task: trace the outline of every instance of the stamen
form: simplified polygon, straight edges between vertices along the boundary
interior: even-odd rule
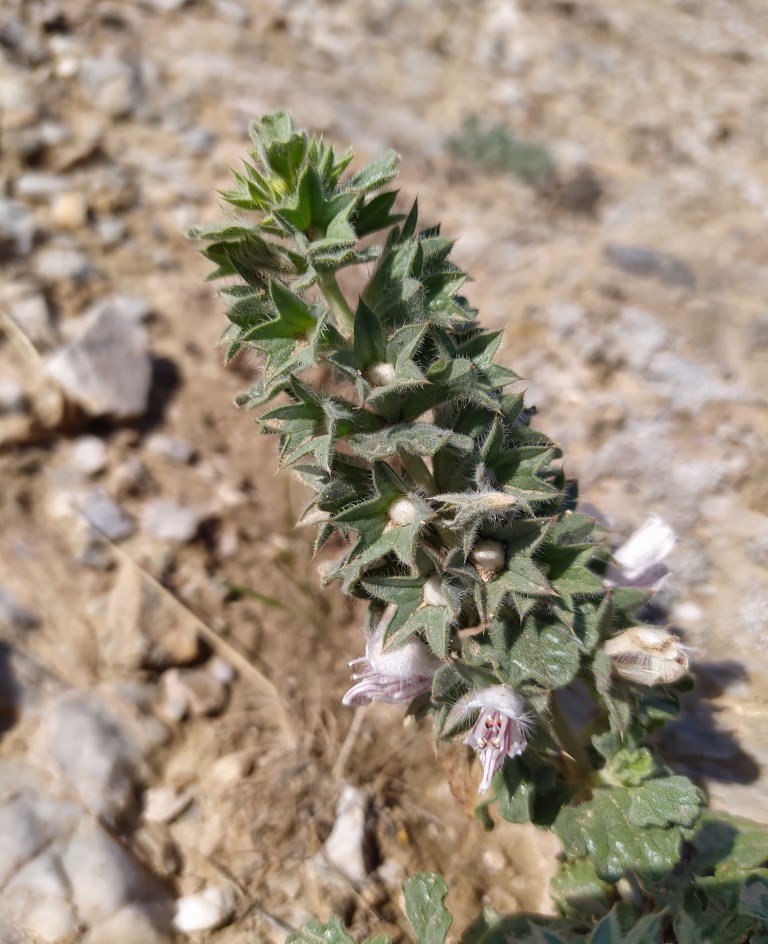
[[[498,737],[495,737],[491,739],[491,744],[495,749],[499,749],[500,747],[500,741]]]
[[[477,747],[481,749],[484,749],[487,745],[487,739],[483,738],[479,738],[477,742]]]

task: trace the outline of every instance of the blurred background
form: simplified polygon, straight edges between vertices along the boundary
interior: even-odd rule
[[[277,107],[368,161],[390,146],[402,153],[401,204],[419,197],[423,221],[457,237],[456,259],[476,280],[468,289],[485,325],[506,330],[501,359],[524,377],[538,427],[561,444],[583,500],[601,511],[619,541],[655,511],[680,534],[658,604],[695,652],[699,685],[662,744],[675,766],[705,784],[716,807],[768,821],[764,771],[768,755],[768,417],[768,91],[768,9],[758,0],[622,0],[324,0],[2,0],[0,11],[0,832],[0,941],[104,944],[169,942],[197,928],[217,944],[282,940],[310,915],[339,911],[356,930],[387,929],[401,941],[400,881],[408,871],[439,867],[448,877],[458,928],[487,903],[503,910],[544,909],[557,846],[552,837],[503,823],[488,837],[450,794],[466,795],[461,753],[433,750],[429,730],[403,724],[401,709],[375,705],[356,715],[338,704],[348,682],[347,660],[362,653],[361,614],[335,587],[320,591],[306,532],[292,530],[303,499],[299,486],[274,472],[275,446],[230,401],[254,379],[254,363],[221,364],[222,307],[183,228],[220,217],[216,194],[247,149],[247,121]]]

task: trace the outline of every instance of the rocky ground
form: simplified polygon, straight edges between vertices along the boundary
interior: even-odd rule
[[[506,826],[485,837],[452,798],[426,730],[402,725],[400,710],[376,705],[354,715],[340,706],[349,659],[361,650],[359,614],[334,588],[320,592],[305,533],[291,529],[302,498],[298,485],[273,474],[273,446],[230,402],[253,376],[254,364],[220,364],[221,308],[182,229],[218,216],[215,192],[246,148],[247,120],[277,106],[368,159],[392,145],[403,154],[402,202],[419,195],[424,217],[458,236],[457,258],[477,279],[470,289],[486,324],[507,327],[502,358],[525,377],[540,428],[560,441],[585,501],[600,509],[620,539],[653,510],[671,521],[681,536],[660,601],[696,653],[700,686],[664,742],[669,759],[707,785],[715,805],[767,821],[768,468],[767,365],[768,15],[760,2],[661,0],[650,10],[638,0],[479,0],[475,2],[236,0],[6,0],[0,11],[0,358],[0,830],[0,941],[96,944],[169,942],[193,933],[221,944],[282,940],[309,915],[336,909],[357,929],[402,927],[398,887],[405,872],[438,867],[448,876],[459,925],[486,902],[501,910],[545,908],[555,846],[551,838]],[[450,154],[444,142],[471,115],[547,147],[557,171],[538,186]]]

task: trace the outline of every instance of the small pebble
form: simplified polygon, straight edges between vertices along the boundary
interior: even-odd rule
[[[53,202],[51,213],[54,224],[63,229],[74,230],[83,227],[87,221],[88,211],[87,203],[83,194],[78,191],[68,191],[58,194]]]
[[[230,920],[234,912],[234,897],[229,890],[218,886],[208,886],[198,893],[182,897],[176,901],[176,912],[173,920],[173,924],[176,930],[185,933],[213,930],[221,927]]]
[[[110,540],[114,542],[125,539],[135,532],[135,524],[106,493],[98,489],[92,489],[79,498],[77,509],[97,532]]]
[[[194,450],[186,440],[160,433],[155,433],[148,437],[146,444],[147,450],[170,460],[183,464],[191,462],[194,456]]]
[[[107,460],[107,450],[103,440],[95,436],[83,436],[75,441],[70,453],[71,461],[78,471],[87,476],[94,476],[104,470]]]
[[[9,415],[23,413],[26,406],[26,398],[22,387],[16,382],[12,380],[0,380],[0,414]]]
[[[194,509],[161,499],[150,501],[144,508],[141,518],[142,529],[158,539],[184,543],[191,541],[196,535],[200,522],[199,513]]]
[[[9,306],[10,316],[32,343],[36,345],[50,344],[54,330],[47,302],[44,295],[38,293],[19,298]]]
[[[227,699],[227,686],[218,679],[208,668],[192,669],[174,669],[167,670],[162,676],[162,683],[165,695],[164,706],[169,717],[179,721],[179,711],[183,708],[182,718],[187,713],[194,717],[217,715],[225,707]]]
[[[50,246],[37,253],[33,262],[33,266],[35,273],[40,279],[49,284],[66,280],[81,281],[94,272],[87,256],[78,250],[73,248]]]
[[[145,791],[143,798],[144,802],[143,811],[143,817],[147,822],[168,823],[177,818],[192,802],[194,795],[191,790],[178,791],[165,785]]]

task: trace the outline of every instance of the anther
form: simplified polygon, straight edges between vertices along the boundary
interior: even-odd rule
[[[483,738],[479,738],[477,741],[477,747],[481,749],[484,749],[487,745],[487,739]]]
[[[491,739],[491,744],[495,749],[499,749],[500,747],[500,739],[497,737],[495,737]]]

